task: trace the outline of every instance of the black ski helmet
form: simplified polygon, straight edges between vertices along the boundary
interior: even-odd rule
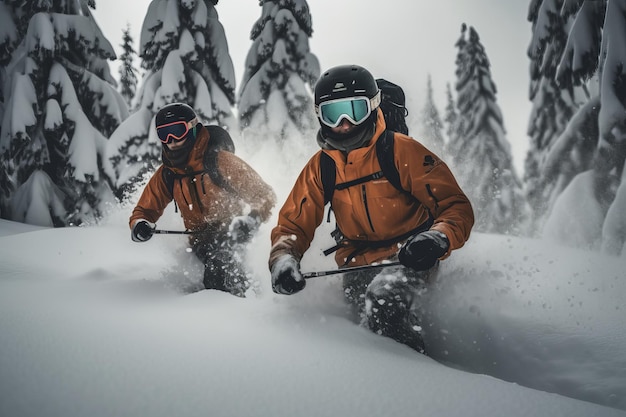
[[[319,120],[318,108],[319,104],[327,101],[344,98],[364,96],[370,99],[374,98],[379,92],[375,79],[367,69],[357,65],[341,65],[329,69],[322,74],[316,83],[314,91],[315,108],[321,128],[323,136],[339,138],[337,134],[333,134],[330,128]],[[359,133],[376,121],[377,115],[376,107],[372,109],[372,113],[367,121],[358,126],[354,133]]]
[[[155,122],[156,127],[178,121],[190,122],[198,117],[192,107],[184,103],[172,103],[164,106],[156,113]]]

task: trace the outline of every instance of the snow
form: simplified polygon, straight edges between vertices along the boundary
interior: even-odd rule
[[[12,201],[12,209],[17,220],[33,225],[53,227],[54,223],[52,217],[53,215],[59,218],[63,216],[64,211],[63,200],[63,194],[46,173],[40,170],[36,170],[31,175],[16,191]]]
[[[30,126],[36,122],[36,118],[33,109],[36,102],[36,91],[28,74],[15,74],[15,78],[14,91],[19,91],[23,94],[13,96],[15,97],[13,108],[8,108],[6,114],[4,122],[6,122],[8,134],[3,137],[2,144],[3,149],[9,147],[8,135],[14,135],[18,132],[26,132],[26,126]]]
[[[430,358],[355,324],[342,299],[339,275],[309,279],[303,292],[288,297],[272,294],[267,268],[270,224],[264,224],[249,248],[249,264],[258,283],[258,294],[251,293],[244,299],[215,291],[198,291],[201,280],[197,263],[185,249],[185,236],[156,235],[149,243],[132,243],[126,221],[130,207],[115,208],[99,227],[41,228],[4,221],[0,222],[0,390],[0,416],[192,416],[369,416],[394,415],[491,416],[626,416],[626,341],[624,259],[556,246],[552,242],[474,233],[467,245],[442,263],[437,278],[424,297],[427,319],[423,325]],[[319,253],[325,233],[320,233],[302,263],[304,271],[333,268]],[[177,215],[169,211],[159,225],[176,228]]]
[[[568,186],[559,196],[555,203],[551,214],[547,220],[543,230],[543,235],[558,242],[575,247],[585,247],[591,249],[598,249],[598,243],[601,238],[603,224],[607,209],[602,207],[592,193],[594,176],[592,171],[586,171],[573,179]]]

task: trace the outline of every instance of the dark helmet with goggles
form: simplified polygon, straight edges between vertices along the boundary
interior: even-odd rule
[[[357,126],[364,125],[369,125],[368,120],[375,122],[376,118],[376,108],[380,106],[381,96],[380,91],[372,74],[366,69],[357,65],[345,65],[332,68],[323,73],[315,86],[315,108],[324,136],[338,136],[332,133],[331,129],[340,125],[344,119]]]
[[[182,103],[171,103],[161,108],[158,112],[155,118],[155,123],[157,134],[163,144],[167,144],[173,141],[181,141],[187,138],[189,133],[195,134],[195,130],[198,120],[196,113],[189,105]]]

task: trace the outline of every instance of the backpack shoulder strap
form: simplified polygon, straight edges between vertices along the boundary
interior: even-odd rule
[[[162,176],[163,180],[165,183],[171,197],[173,197],[173,194],[174,182],[176,174],[170,170],[170,169],[165,166],[163,166],[162,172]]]
[[[384,175],[391,184],[397,189],[403,192],[408,192],[402,188],[399,173],[395,164],[394,132],[386,129],[383,135],[376,143],[376,149],[378,160]]]
[[[336,180],[336,166],[334,160],[326,153],[322,151],[320,157],[320,175],[322,182],[324,194],[324,203],[325,205],[331,202],[334,193]]]
[[[209,125],[205,126],[209,132],[210,137],[209,144],[204,154],[203,162],[204,168],[204,172],[208,174],[211,181],[219,187],[231,192],[233,192],[233,189],[225,178],[221,173],[218,166],[218,155],[221,150],[233,153],[235,152],[235,147],[232,139],[229,133],[224,129],[219,126],[213,125]]]
[[[174,201],[175,212],[178,212],[178,206],[176,200],[173,199],[174,197],[173,190],[174,192],[174,184],[176,177],[177,179],[177,175],[167,167],[163,165],[162,173],[162,177],[164,181],[170,196]]]

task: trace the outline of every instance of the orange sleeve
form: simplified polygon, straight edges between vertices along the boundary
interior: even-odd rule
[[[270,267],[277,258],[285,254],[291,254],[299,260],[310,246],[317,228],[321,224],[324,214],[324,201],[323,188],[320,176],[320,152],[318,152],[304,167],[279,213],[277,226],[271,232],[272,247],[270,253]]]
[[[442,232],[449,238],[450,248],[444,258],[448,256],[452,250],[462,247],[469,238],[474,222],[474,214],[470,201],[460,187],[450,169],[441,159],[418,142],[411,138],[406,139],[395,140],[398,148],[395,152],[397,167],[408,167],[409,169],[399,169],[402,185],[427,208],[434,217],[434,225],[430,228]]]
[[[172,196],[165,183],[162,171],[164,169],[162,165],[152,176],[143,191],[129,219],[129,225],[131,229],[136,221],[140,219],[144,219],[154,223],[161,217],[166,207],[172,200]]]

